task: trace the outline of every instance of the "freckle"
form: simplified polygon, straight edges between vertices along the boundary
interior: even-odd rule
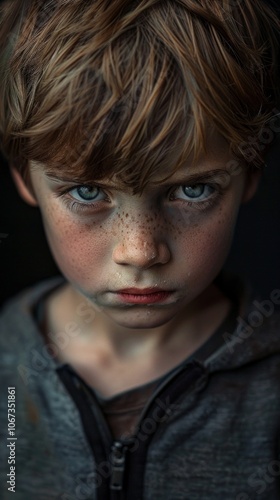
[[[129,215],[127,212],[125,216],[127,218]]]

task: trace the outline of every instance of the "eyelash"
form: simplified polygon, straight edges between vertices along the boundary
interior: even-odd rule
[[[78,185],[70,188],[58,190],[56,196],[60,198],[68,210],[77,214],[85,212],[89,212],[97,207],[101,203],[105,201],[110,201],[109,197],[105,198],[102,200],[93,201],[92,203],[83,203],[73,199],[69,199],[69,193],[75,189],[86,186],[87,185]],[[172,201],[176,201],[196,210],[205,210],[213,206],[223,194],[223,190],[218,184],[212,183],[205,183],[201,182],[195,184],[202,184],[211,188],[214,189],[212,195],[204,200],[197,202],[191,202],[191,201],[178,198]],[[169,191],[169,199],[173,200],[170,196],[180,187],[185,186],[181,184],[174,187],[172,187],[172,191]],[[99,188],[98,184],[94,186]],[[104,193],[107,196],[105,192],[100,188]],[[196,185],[194,184],[189,187]]]

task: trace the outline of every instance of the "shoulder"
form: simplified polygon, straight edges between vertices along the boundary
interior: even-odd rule
[[[39,374],[43,375],[40,380],[46,376],[48,371],[53,371],[53,364],[51,356],[45,348],[45,344],[34,315],[34,308],[38,302],[61,284],[65,283],[65,279],[61,277],[57,277],[42,281],[26,289],[7,301],[2,307],[0,315],[0,376],[3,386],[12,386],[17,387],[22,394],[31,391],[31,382],[36,384]],[[3,403],[2,398],[0,398],[0,411]]]
[[[38,327],[34,315],[34,308],[38,302],[66,280],[62,277],[58,276],[40,282],[30,287],[26,288],[12,298],[6,301],[2,306],[0,312],[0,351],[1,361],[4,361],[3,357],[5,352],[19,352],[21,348],[26,347],[38,336]]]
[[[238,299],[239,306],[238,311],[234,320],[235,324],[230,328],[222,332],[223,341],[221,347],[208,358],[207,364],[211,371],[244,369],[246,367],[256,374],[264,370],[267,376],[270,374],[275,376],[280,370],[280,290],[276,289],[267,294],[261,294],[253,289],[246,281],[239,279],[239,283],[236,281],[226,281],[227,288],[231,283],[231,292],[235,290],[235,300]]]

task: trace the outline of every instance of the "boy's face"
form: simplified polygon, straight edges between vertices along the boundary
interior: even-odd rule
[[[32,165],[31,178],[35,197],[27,191],[20,176],[12,172],[21,195],[30,203],[39,205],[49,245],[59,267],[81,301],[80,293],[87,297],[118,325],[130,328],[151,328],[163,325],[183,312],[188,313],[199,298],[209,287],[221,269],[228,254],[240,205],[252,197],[257,187],[259,174],[246,174],[243,168],[241,173],[229,176],[224,173],[231,158],[226,144],[220,136],[212,137],[208,155],[201,158],[194,168],[189,161],[164,184],[150,183],[141,196],[132,194],[113,182],[105,180],[90,188],[59,179],[64,173],[57,172],[58,179],[51,179],[42,167]]]

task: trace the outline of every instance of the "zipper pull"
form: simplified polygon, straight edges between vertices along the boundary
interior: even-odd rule
[[[111,461],[111,470],[110,489],[119,491],[123,489],[123,480],[125,469],[125,462],[126,454],[128,447],[119,441],[115,441],[111,448],[111,453],[110,457]]]

